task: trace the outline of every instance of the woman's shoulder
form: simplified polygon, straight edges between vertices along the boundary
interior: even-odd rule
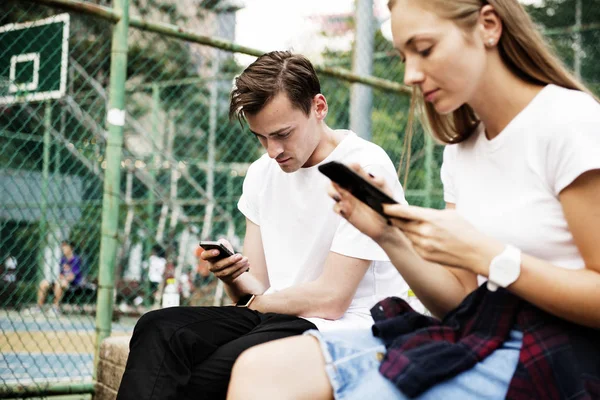
[[[546,98],[544,111],[535,125],[541,129],[536,129],[537,135],[534,136],[539,140],[553,142],[573,141],[574,143],[578,143],[576,138],[591,137],[595,143],[600,137],[600,103],[591,95],[581,91],[560,87],[555,85],[551,85],[549,94]]]
[[[547,116],[551,119],[557,120],[558,119],[566,120],[575,122],[583,117],[586,120],[593,119],[600,120],[600,103],[591,95],[579,90],[570,89],[554,85],[548,85],[545,91],[546,93],[543,105],[548,113]]]

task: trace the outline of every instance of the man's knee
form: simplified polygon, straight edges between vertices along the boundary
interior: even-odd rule
[[[134,328],[131,340],[129,345],[130,349],[130,355],[135,354],[140,355],[146,352],[156,350],[155,346],[159,343],[164,343],[165,339],[163,329],[160,325],[160,321],[164,310],[155,310],[143,314],[137,322]]]
[[[177,329],[173,329],[177,324],[177,307],[169,308],[156,310],[145,313],[137,322],[133,331],[132,344],[135,342],[148,340],[153,341],[158,339],[168,341],[172,333]]]
[[[39,285],[39,289],[43,291],[47,291],[50,286],[50,283],[46,280],[45,279],[41,281]]]
[[[134,333],[139,332],[150,332],[154,332],[158,329],[160,329],[160,325],[161,321],[165,321],[166,318],[169,318],[169,311],[172,311],[168,309],[161,309],[148,312],[142,315],[140,319],[137,322],[134,329]]]

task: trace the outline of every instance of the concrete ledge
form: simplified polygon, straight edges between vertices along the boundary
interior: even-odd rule
[[[95,387],[95,392],[93,398],[93,400],[112,400],[116,399],[117,395],[117,391],[113,389],[107,387],[101,383],[97,383]]]
[[[120,366],[116,364],[103,360],[99,360],[97,380],[109,388],[118,389],[124,372],[124,366]]]
[[[118,365],[125,366],[129,352],[129,343],[132,336],[126,335],[124,336],[112,336],[105,339],[102,343],[100,349],[100,359],[103,360],[109,361]]]
[[[105,339],[102,343],[100,349],[100,358],[98,366],[97,381],[95,391],[94,400],[115,400],[125,367],[129,351],[129,346],[130,336],[115,336]]]

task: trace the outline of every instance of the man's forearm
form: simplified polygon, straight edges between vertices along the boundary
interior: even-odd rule
[[[260,295],[264,293],[268,288],[257,278],[249,272],[245,272],[237,278],[231,283],[225,283],[224,287],[227,294],[233,302],[237,302],[240,296],[244,294],[251,294]]]
[[[293,287],[274,293],[257,297],[252,304],[250,308],[264,313],[269,312],[308,317],[315,317],[334,320],[342,317],[346,311],[352,299],[344,299],[342,295],[337,294],[329,288],[326,288],[317,281],[313,281]]]

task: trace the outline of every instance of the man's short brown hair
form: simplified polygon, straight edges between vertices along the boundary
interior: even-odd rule
[[[293,105],[309,116],[314,96],[321,92],[320,83],[313,66],[306,57],[286,51],[272,51],[261,56],[244,70],[242,74],[235,79],[234,87],[231,94],[230,108],[229,115],[232,120],[235,116],[241,121],[245,120],[245,115],[253,115],[261,111],[265,105],[281,92],[285,93]]]

